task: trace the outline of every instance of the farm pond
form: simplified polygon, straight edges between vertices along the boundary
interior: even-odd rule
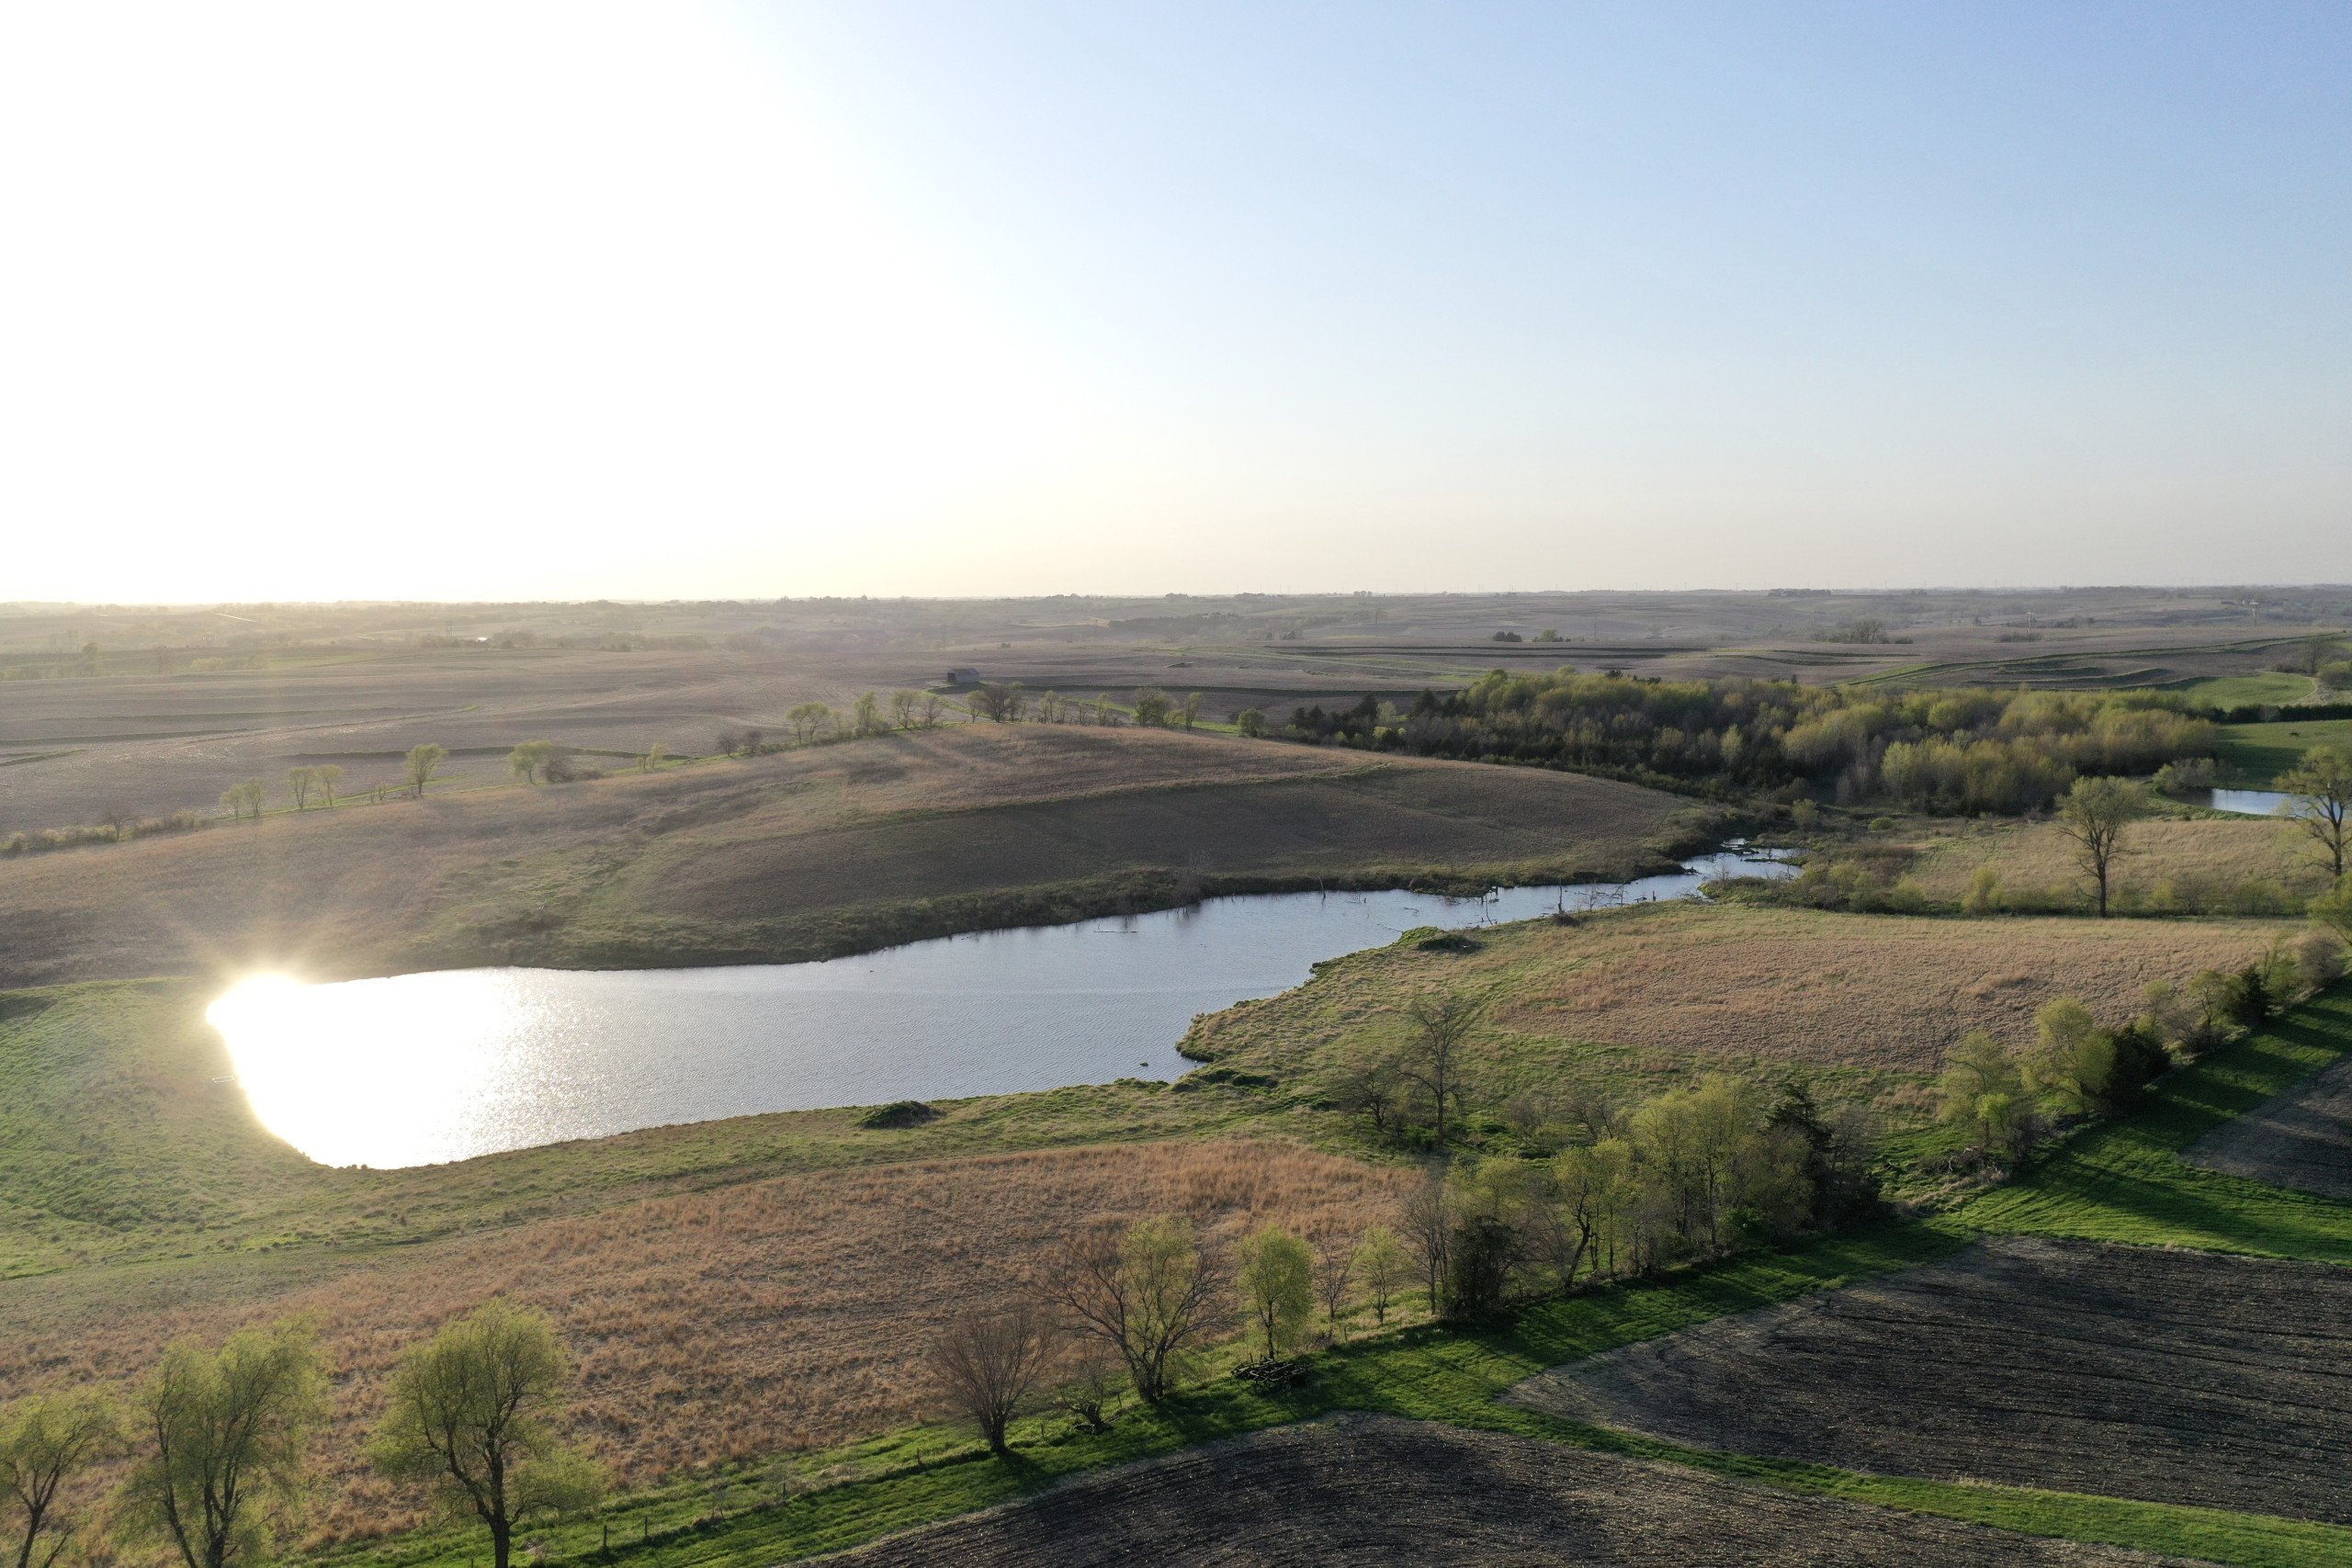
[[[1666,874],[1628,883],[1513,887],[1463,900],[1402,891],[1230,896],[1154,914],[967,934],[820,963],[608,972],[489,967],[315,985],[268,976],[246,980],[209,1007],[254,1112],[271,1131],[321,1164],[397,1168],[669,1124],[754,1113],[1039,1090],[1131,1077],[1173,1080],[1191,1066],[1174,1049],[1196,1015],[1298,986],[1319,962],[1386,943],[1417,926],[1461,929],[1625,903],[1694,897],[1710,880],[1794,874],[1782,853],[1735,845]]]

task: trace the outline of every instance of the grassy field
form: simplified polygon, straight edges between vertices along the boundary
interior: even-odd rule
[[[338,976],[503,963],[607,967],[819,958],[951,932],[1181,904],[1206,891],[1567,876],[1611,878],[1663,863],[1651,843],[1685,803],[1657,792],[1562,773],[1400,760],[1157,730],[967,725],[601,781],[270,818],[233,828],[0,861],[0,893],[14,916],[0,931],[0,986],[197,972],[225,979],[256,968]]]
[[[2218,752],[2222,761],[2239,772],[2246,784],[2258,788],[2273,783],[2278,774],[2297,766],[2305,751],[2321,745],[2352,750],[2352,719],[2312,720],[2283,719],[2276,722],[2224,726],[2220,730]]]
[[[2264,671],[2199,681],[2184,688],[2184,693],[2192,702],[2207,707],[2222,708],[2260,704],[2290,705],[2312,699],[2318,684],[2312,676],[2275,671]]]
[[[2255,817],[2204,817],[2147,820],[2128,828],[2113,879],[2116,908],[2222,914],[2296,909],[2330,885],[2329,868],[2308,834],[2291,823]],[[1981,823],[1928,841],[1905,873],[1932,901],[1957,908],[1981,867],[1990,867],[1999,878],[1999,896],[2006,904],[2036,908],[2089,909],[2093,899],[2075,862],[2072,843],[2052,825]]]
[[[2010,1039],[2030,1037],[2034,1010],[2057,995],[2076,995],[2104,1015],[2128,1015],[2150,979],[2181,979],[2203,966],[2245,964],[2270,942],[2269,923],[2040,919],[1960,920],[1683,903],[1594,913],[1569,926],[1537,920],[1477,934],[1475,952],[1422,951],[1407,942],[1325,964],[1304,987],[1204,1019],[1187,1040],[1186,1052],[1241,1070],[1273,1077],[1299,1095],[1329,1093],[1350,1055],[1402,1044],[1398,1008],[1427,991],[1470,995],[1486,1003],[1486,1020],[1473,1042],[1473,1078],[1488,1105],[1519,1092],[1555,1093],[1572,1087],[1642,1093],[1701,1069],[1737,1068],[1770,1077],[1796,1072],[1838,1099],[1895,1095],[1916,1104],[1916,1086],[1962,1032],[1981,1026]]]

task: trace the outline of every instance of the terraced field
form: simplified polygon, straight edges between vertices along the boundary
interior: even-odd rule
[[[1703,1448],[1803,1460],[1871,1472],[2041,1487],[2347,1523],[2352,1507],[2352,1270],[2315,1264],[2011,1237],[1980,1242],[1946,1260],[1761,1312],[1724,1318],[1535,1377],[1513,1391],[1513,1400],[1571,1419],[1633,1429]]]
[[[1957,1568],[1992,1562],[2021,1565],[2155,1563],[2142,1554],[2020,1536],[1926,1516],[1754,1489],[1690,1472],[1569,1450],[1538,1440],[1376,1417],[1345,1417],[1276,1430],[1065,1483],[1037,1497],[890,1540],[831,1562],[857,1568],[967,1568],[1050,1562],[1067,1567],[1145,1562],[1306,1568],[1309,1565],[1605,1563],[1628,1568],[1752,1568],[1803,1562],[1812,1568]]]

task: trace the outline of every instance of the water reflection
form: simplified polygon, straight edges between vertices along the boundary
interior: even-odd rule
[[[2282,814],[2290,805],[2305,798],[2277,791],[2217,788],[2211,791],[2211,807],[2216,810],[2238,814],[2270,816]]]
[[[826,963],[645,971],[467,970],[311,986],[275,977],[250,980],[216,1001],[207,1016],[221,1030],[255,1113],[277,1134],[322,1164],[403,1167],[663,1124],[766,1111],[1041,1089],[1131,1077],[1173,1079],[1190,1067],[1173,1050],[1193,1016],[1301,984],[1314,963],[1384,943],[1413,926],[1466,927],[1627,902],[1691,897],[1703,882],[1732,874],[1789,875],[1795,868],[1768,854],[1724,852],[1688,863],[1683,873],[1626,884],[1512,888],[1465,900],[1398,891],[1236,897],[1148,915],[957,936]]]

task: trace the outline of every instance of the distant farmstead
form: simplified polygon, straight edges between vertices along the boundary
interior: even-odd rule
[[[947,683],[953,685],[979,684],[983,679],[976,667],[954,667],[947,671]]]

